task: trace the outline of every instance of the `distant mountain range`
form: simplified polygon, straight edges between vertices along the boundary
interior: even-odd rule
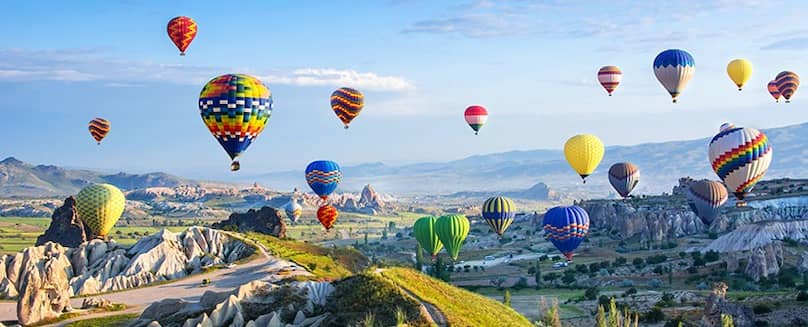
[[[107,183],[115,185],[122,189],[127,190],[164,186],[173,187],[184,184],[194,184],[194,181],[162,173],[134,174],[119,173],[110,175],[86,170],[72,170],[50,165],[32,165],[11,157],[0,161],[0,198],[21,197],[44,197],[63,196],[77,193],[81,188],[92,183]]]
[[[708,164],[707,149],[710,138],[692,140],[642,144],[631,146],[613,146],[607,147],[605,156],[597,171],[587,179],[586,185],[581,185],[580,179],[567,164],[561,150],[542,150],[516,151],[474,156],[459,160],[442,163],[424,163],[395,166],[381,163],[373,163],[343,167],[344,177],[340,189],[359,189],[364,185],[370,183],[387,192],[400,193],[438,193],[447,194],[466,191],[481,192],[500,192],[524,190],[541,181],[560,193],[575,196],[607,196],[613,192],[608,182],[607,171],[611,164],[622,161],[630,161],[641,168],[641,180],[635,193],[657,194],[670,191],[681,176],[717,179]],[[789,177],[808,177],[808,148],[805,143],[808,136],[808,123],[764,130],[774,147],[773,161],[766,178]],[[301,171],[287,171],[261,175],[250,179],[275,188],[305,187]]]

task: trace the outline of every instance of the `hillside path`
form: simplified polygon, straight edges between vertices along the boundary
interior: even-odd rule
[[[74,318],[69,322],[112,315],[128,313],[140,313],[152,303],[171,298],[176,298],[191,302],[198,301],[204,292],[209,291],[221,292],[233,290],[241,285],[257,280],[264,280],[272,282],[285,278],[291,275],[278,276],[277,272],[288,266],[297,267],[292,274],[309,272],[289,261],[283,260],[268,254],[264,247],[257,243],[247,240],[248,242],[257,244],[261,255],[248,262],[238,265],[233,268],[225,268],[206,273],[193,275],[163,284],[85,297],[97,297],[107,299],[114,303],[122,303],[128,306],[127,310],[116,312],[106,312],[94,313]],[[16,302],[0,302],[0,321],[16,321]],[[75,308],[80,308],[84,298],[73,297],[70,304]],[[211,279],[211,285],[204,287],[200,287],[201,279]],[[49,326],[62,326],[68,322],[63,321]]]

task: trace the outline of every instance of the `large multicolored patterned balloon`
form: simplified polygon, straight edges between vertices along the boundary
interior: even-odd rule
[[[318,220],[324,227],[326,231],[330,231],[338,217],[338,212],[336,208],[330,205],[326,205],[319,208],[317,212],[317,216]]]
[[[342,178],[342,173],[340,167],[336,162],[324,160],[318,160],[310,163],[307,167],[305,173],[306,180],[311,189],[324,200],[336,189]]]
[[[454,215],[446,215],[438,218],[435,223],[435,230],[438,237],[452,259],[456,260],[463,243],[468,235],[470,227],[469,221],[465,215],[456,214]]]
[[[783,71],[776,76],[775,81],[777,85],[778,90],[782,97],[786,99],[785,103],[790,103],[790,99],[794,94],[799,86],[799,76],[795,73],[788,71]]]
[[[587,235],[590,223],[588,213],[582,208],[578,206],[560,206],[549,209],[545,214],[543,221],[544,229],[546,237],[568,260],[572,260],[574,252]]]
[[[709,158],[712,168],[738,200],[743,200],[745,196],[765,174],[772,160],[773,150],[765,134],[753,128],[736,127],[723,130],[713,137],[709,145]]]
[[[732,129],[737,127],[733,124],[734,123],[729,122],[724,122],[719,128],[719,132],[729,129]]]
[[[781,96],[780,92],[778,88],[777,83],[777,82],[773,80],[768,83],[767,87],[768,91],[772,97],[776,100],[777,103],[779,103],[779,99]]]
[[[302,213],[302,207],[296,200],[292,199],[284,206],[284,209],[288,218],[293,222],[297,222]]]
[[[604,66],[599,69],[598,74],[598,81],[607,92],[610,97],[614,91],[618,86],[622,79],[622,71],[616,66]]]
[[[360,91],[352,88],[342,87],[333,92],[330,98],[330,103],[333,110],[339,119],[343,122],[345,129],[348,129],[352,120],[356,118],[364,107],[364,96]]]
[[[491,197],[484,202],[482,208],[482,215],[491,228],[497,235],[502,236],[503,234],[511,224],[516,214],[516,209],[515,205],[511,199],[500,196],[495,197]]]
[[[750,78],[752,74],[753,70],[752,64],[748,60],[742,59],[734,59],[728,63],[727,68],[727,72],[730,78],[737,87],[740,92],[743,87]]]
[[[709,226],[719,214],[721,206],[728,200],[728,194],[726,188],[723,184],[715,181],[702,180],[691,184],[687,192],[688,204],[697,216],[701,219],[704,224]]]
[[[111,126],[109,121],[105,119],[101,118],[96,118],[91,120],[88,124],[89,131],[92,137],[96,140],[99,145],[109,132]]]
[[[123,193],[115,186],[108,184],[93,184],[82,189],[76,196],[76,206],[80,219],[86,223],[94,235],[101,237],[105,237],[115,224],[123,213],[126,201]]]
[[[195,21],[189,17],[183,16],[172,18],[167,25],[167,33],[172,41],[179,50],[181,56],[184,56],[186,50],[197,34],[197,25]]]
[[[224,149],[233,161],[230,168],[234,171],[239,170],[240,164],[235,159],[241,155],[263,131],[269,120],[272,110],[272,98],[270,90],[257,78],[241,74],[225,74],[217,77],[208,82],[203,88],[199,97],[199,107],[201,116],[208,129]]]
[[[596,136],[588,134],[582,134],[574,136],[567,141],[564,146],[564,151],[565,157],[569,164],[581,177],[585,183],[586,177],[593,173],[602,159],[605,151],[603,144]]]
[[[628,162],[620,162],[622,163],[617,163],[611,166],[608,173],[610,183],[617,192],[624,198],[628,197],[631,192],[636,186],[640,179],[640,169],[635,165]]]
[[[687,84],[692,78],[695,72],[695,62],[692,56],[687,51],[676,49],[670,49],[662,52],[655,58],[653,65],[655,74],[658,80],[669,93],[674,103],[677,103],[677,98],[685,88]]]
[[[413,233],[415,238],[422,248],[424,250],[431,255],[433,259],[437,256],[438,252],[444,247],[437,235],[435,228],[436,217],[430,216],[418,218],[413,226]]]
[[[483,107],[478,105],[474,105],[468,107],[465,111],[464,116],[465,120],[470,127],[475,131],[475,135],[477,135],[479,131],[486,122],[487,120],[488,114],[487,110]]]

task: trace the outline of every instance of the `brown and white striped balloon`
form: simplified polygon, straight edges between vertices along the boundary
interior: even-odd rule
[[[108,120],[101,118],[95,118],[88,123],[88,127],[92,137],[98,142],[99,146],[102,139],[103,140],[110,131],[110,123]]]

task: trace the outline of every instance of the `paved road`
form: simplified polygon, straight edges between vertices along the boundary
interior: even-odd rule
[[[122,303],[130,307],[124,313],[141,313],[149,304],[168,298],[178,298],[188,301],[198,301],[202,294],[207,291],[227,291],[232,290],[241,285],[257,280],[276,281],[290,275],[280,276],[276,273],[281,269],[289,266],[296,267],[295,274],[306,274],[305,269],[291,262],[277,258],[268,254],[262,246],[258,246],[262,256],[230,269],[221,269],[203,274],[194,275],[165,284],[145,287],[95,296],[105,298],[114,303]],[[16,321],[16,302],[0,302],[0,321]],[[74,308],[81,308],[82,298],[72,298],[71,303]],[[80,320],[108,315],[107,313],[85,315],[75,320]],[[199,287],[203,278],[211,279],[211,284],[206,287]]]

